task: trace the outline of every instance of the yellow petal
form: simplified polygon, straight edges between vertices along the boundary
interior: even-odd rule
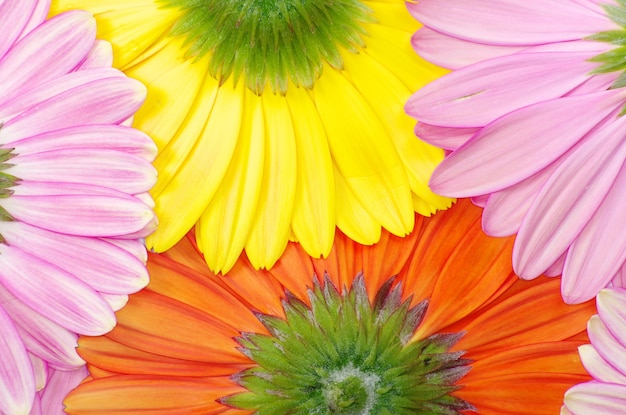
[[[289,238],[295,198],[297,172],[296,167],[296,147],[294,129],[285,98],[270,93],[262,94],[263,109],[265,120],[265,157],[263,179],[259,205],[251,232],[245,249],[251,263],[258,268],[270,268],[280,256],[284,250]]]
[[[325,135],[325,131],[312,100],[304,89],[292,87],[286,97],[295,128],[295,135],[297,154],[297,182],[292,227],[295,239],[299,241],[307,253],[315,257],[327,256],[332,246],[335,226],[335,188],[331,155]]]
[[[370,245],[375,243],[380,239],[381,233],[381,226],[367,211],[361,204],[350,189],[346,181],[333,163],[333,168],[336,188],[337,224],[338,228],[351,239],[359,243],[366,245]]]
[[[333,160],[356,197],[375,220],[392,233],[402,236],[408,234],[412,229],[414,220],[410,189],[404,168],[391,140],[372,109],[349,81],[337,71],[325,66],[323,76],[319,79],[313,91],[317,107],[326,130]],[[341,102],[336,97],[342,97]],[[370,87],[376,88],[377,84]]]
[[[359,90],[367,102],[377,115],[394,145],[404,166],[412,192],[430,206],[429,212],[449,206],[449,198],[442,197],[433,193],[428,186],[428,181],[434,169],[443,158],[443,150],[417,140],[413,132],[414,120],[405,113],[403,107],[411,92],[395,75],[381,64],[373,59],[366,52],[359,55],[346,54],[345,58],[346,66],[350,71],[350,77],[354,84],[360,86]],[[371,85],[378,85],[374,89]]]
[[[262,99],[247,89],[244,92],[244,111],[242,127],[235,154],[219,189],[197,224],[196,233],[198,244],[210,268],[216,272],[229,270],[239,257],[245,245],[255,214],[259,199],[263,174],[264,149],[265,141]]]
[[[85,9],[94,14],[98,14],[97,37],[109,41],[113,46],[114,66],[125,70],[128,64],[151,45],[169,31],[179,17],[179,12],[174,9],[165,10],[158,1],[148,0],[110,0],[106,1],[90,0],[56,0],[51,2],[50,15],[55,15],[63,11],[74,9]]]
[[[401,30],[412,33],[416,31],[421,25],[412,17],[406,8],[405,1],[389,0],[387,1],[363,1],[363,3],[373,11],[376,20],[376,24],[400,29]]]
[[[161,42],[159,51],[143,60],[126,71],[128,76],[141,80],[148,88],[148,94],[145,102],[135,116],[134,125],[151,136],[162,152],[179,130],[190,128],[194,130],[189,134],[181,134],[185,137],[194,137],[200,134],[210,110],[217,91],[217,82],[206,75],[208,59],[196,62],[184,59],[180,40],[167,38]],[[182,143],[178,142],[167,152],[174,152],[185,155],[195,142],[195,138],[185,138],[186,142]],[[176,163],[159,169],[161,185],[167,174],[167,168],[175,169]],[[189,116],[190,111],[201,112],[198,117]],[[172,85],[176,85],[176,92],[172,93]],[[183,78],[187,82],[179,82]],[[203,97],[197,97],[201,92]]]
[[[158,230],[147,238],[148,248],[160,252],[169,249],[190,229],[199,218],[220,185],[232,158],[237,142],[241,125],[242,115],[241,101],[244,87],[241,82],[235,87],[226,84],[220,87],[207,120],[206,109],[210,108],[214,90],[206,86],[202,88],[194,109],[179,134],[157,158],[154,163],[160,173],[167,169],[178,168],[176,161],[184,162],[184,168],[180,168],[168,183],[163,177],[154,190],[156,206],[155,211],[160,222]],[[182,146],[195,143],[186,158],[175,159],[171,154],[176,150],[175,142]],[[206,81],[217,82],[207,76]],[[194,134],[195,130],[200,130],[199,135]]]
[[[423,59],[416,54],[412,48],[411,43],[411,36],[413,32],[407,32],[390,27],[387,27],[375,24],[368,24],[364,26],[370,36],[366,37],[367,46],[363,51],[385,66],[391,71],[413,92],[435,79],[445,74],[448,70],[439,67]]]

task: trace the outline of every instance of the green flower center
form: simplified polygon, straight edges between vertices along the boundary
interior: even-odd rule
[[[377,386],[381,379],[375,374],[371,374],[365,373],[349,365],[350,366],[330,374],[323,388],[323,395],[325,399],[325,406],[334,414],[350,415],[369,414],[375,402]]]
[[[450,347],[458,341],[463,334],[436,334],[419,341],[410,341],[423,318],[427,307],[427,300],[410,308],[410,298],[402,302],[401,287],[390,280],[379,290],[373,302],[369,301],[363,277],[358,275],[349,291],[344,289],[342,295],[329,279],[325,278],[323,287],[316,281],[309,293],[310,306],[288,293],[283,303],[286,319],[260,314],[256,315],[272,335],[245,333],[237,339],[241,346],[240,351],[254,361],[257,365],[235,375],[234,380],[248,391],[220,399],[223,404],[241,409],[251,410],[260,415],[299,414],[337,414],[346,415],[391,414],[416,414],[449,415],[475,409],[472,405],[450,394],[460,387],[455,383],[470,370],[468,360],[462,358],[463,352],[449,352]]]
[[[374,21],[371,10],[358,0],[160,0],[165,6],[182,10],[182,16],[173,28],[172,35],[184,35],[189,48],[187,56],[198,58],[210,54],[209,72],[223,83],[232,74],[236,80],[242,75],[247,87],[260,95],[268,83],[273,92],[286,92],[289,81],[296,85],[311,88],[321,73],[325,61],[337,70],[342,68],[341,47],[356,53],[357,47],[364,47],[362,36],[366,33],[360,23]]]
[[[588,40],[601,41],[616,45],[615,48],[589,59],[593,62],[599,62],[603,64],[593,70],[591,74],[597,74],[608,73],[616,71],[623,71],[610,88],[620,88],[626,86],[626,2],[620,0],[615,4],[601,4],[610,19],[618,25],[622,27],[622,29],[601,32],[586,38]]]

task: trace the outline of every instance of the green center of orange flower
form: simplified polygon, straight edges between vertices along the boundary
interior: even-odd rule
[[[310,89],[321,73],[325,62],[338,69],[342,68],[341,48],[353,51],[365,45],[361,37],[365,32],[360,23],[374,21],[371,11],[361,1],[353,0],[160,0],[166,6],[182,10],[182,16],[173,29],[172,35],[185,35],[189,47],[187,55],[198,58],[210,54],[209,72],[222,81],[233,75],[236,81],[242,75],[247,87],[260,94],[268,84],[274,92],[286,93],[288,82]]]
[[[450,347],[458,341],[463,334],[437,334],[418,341],[411,340],[426,311],[427,300],[410,308],[410,299],[401,301],[401,287],[390,280],[380,289],[372,303],[370,303],[362,276],[358,276],[350,289],[341,294],[327,277],[322,288],[318,283],[309,292],[310,306],[288,294],[283,303],[286,319],[260,314],[258,317],[272,335],[244,333],[238,340],[241,352],[256,362],[256,366],[237,374],[234,380],[248,391],[223,398],[222,403],[239,409],[252,410],[258,415],[283,414],[339,414],[343,415],[408,414],[451,415],[474,409],[472,405],[452,395],[459,387],[455,383],[469,371],[468,360],[462,358],[463,352],[449,352]]]

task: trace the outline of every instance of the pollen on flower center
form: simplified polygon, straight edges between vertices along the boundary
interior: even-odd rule
[[[335,372],[331,373],[325,384],[323,394],[326,399],[325,405],[332,414],[355,414],[369,415],[376,401],[376,391],[381,378],[377,374],[365,373],[349,364],[348,366]]]
[[[360,23],[374,21],[371,10],[357,0],[161,0],[164,5],[181,10],[182,14],[173,29],[172,36],[184,35],[189,48],[187,53],[190,58],[200,58],[208,54],[210,58],[209,68],[210,74],[224,82],[232,74],[237,81],[242,75],[248,88],[260,94],[268,84],[274,92],[286,93],[288,81],[310,89],[321,74],[324,62],[340,70],[343,64],[339,48],[356,51],[356,47],[364,47],[361,36],[366,33]]]
[[[472,405],[451,394],[460,387],[454,384],[469,371],[468,360],[462,358],[463,352],[449,352],[450,347],[460,339],[461,334],[436,334],[418,341],[409,341],[425,315],[427,300],[410,307],[410,299],[401,301],[401,286],[393,286],[393,278],[383,285],[371,304],[369,300],[363,276],[358,275],[349,290],[345,289],[340,293],[327,276],[322,286],[315,281],[314,288],[309,290],[310,306],[288,293],[283,303],[285,319],[261,314],[257,316],[271,334],[245,333],[238,340],[241,352],[254,361],[256,366],[236,374],[233,380],[248,390],[220,399],[223,404],[261,414],[277,413],[363,415],[383,413],[401,414],[406,413],[455,414],[474,409]]]

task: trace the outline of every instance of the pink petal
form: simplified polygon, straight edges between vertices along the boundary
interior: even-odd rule
[[[22,222],[9,222],[2,225],[1,230],[2,235],[9,244],[33,255],[40,255],[44,253],[48,262],[68,272],[81,280],[97,291],[115,294],[127,294],[137,292],[148,284],[148,273],[143,262],[126,251],[104,240],[49,232]]]
[[[139,108],[146,95],[146,88],[140,82],[124,77],[114,77],[105,79],[100,79],[87,83],[66,91],[43,102],[5,123],[3,127],[3,133],[17,140],[43,133],[48,131],[81,125],[108,124],[116,124],[126,119]]]
[[[35,380],[29,357],[23,344],[9,317],[0,305],[0,355],[2,358],[0,360],[0,413],[5,414],[21,414],[28,413],[33,403],[35,391]]]
[[[128,295],[117,294],[99,293],[102,297],[107,303],[113,311],[118,311],[124,307],[127,304],[129,297]]]
[[[0,61],[4,56],[17,40],[29,21],[33,11],[38,1],[36,0],[4,0],[0,5],[0,28],[2,28],[2,36],[0,36]]]
[[[435,126],[421,122],[418,122],[414,130],[415,134],[423,141],[441,148],[448,150],[456,150],[472,138],[479,130],[478,128],[452,128]]]
[[[570,0],[484,0],[477,2],[450,0],[422,0],[415,3],[407,3],[407,7],[413,16],[424,25],[451,36],[486,44],[513,45],[529,45],[580,39],[589,35],[606,30],[619,29],[617,25],[608,19],[599,6],[591,9]]]
[[[26,94],[19,95],[12,99],[0,104],[0,117],[4,120],[8,120],[13,118],[24,111],[56,96],[71,90],[81,85],[90,83],[101,79],[105,79],[113,77],[123,77],[124,73],[112,68],[97,68],[95,69],[73,72],[60,76],[40,85],[35,89],[30,91]],[[15,142],[16,138],[8,136],[5,143]]]
[[[140,240],[128,239],[104,238],[100,238],[120,248],[125,250],[137,258],[145,264],[147,260],[147,250],[144,242]]]
[[[144,133],[137,129],[116,125],[82,125],[44,133],[17,141],[9,142],[4,146],[14,148],[16,154],[24,155],[64,149],[108,149],[135,155],[151,162],[156,156],[157,148],[153,141]]]
[[[621,385],[615,384],[592,381],[573,386],[565,394],[565,404],[568,410],[574,415],[616,415],[626,413],[626,385]]]
[[[473,197],[470,199],[473,204],[479,207],[484,208],[485,205],[488,199],[488,196],[482,195],[474,197]]]
[[[590,318],[587,329],[590,340],[594,348],[603,359],[616,370],[622,374],[626,374],[626,362],[624,358],[626,351],[626,346],[618,341],[609,331],[599,316],[595,315]]]
[[[611,283],[612,283],[614,287],[625,288],[626,286],[626,263],[624,263],[620,270],[616,273]]]
[[[411,41],[414,49],[421,57],[437,65],[450,69],[455,69],[489,59],[497,57],[511,54],[523,49],[525,47],[496,46],[496,45],[476,43],[445,35],[427,27],[423,27],[413,35]]]
[[[626,157],[626,141],[623,137],[626,118],[619,117],[606,123],[586,136],[559,167],[540,191],[524,219],[516,239],[513,254],[513,263],[516,273],[523,278],[534,278],[547,269],[572,243],[595,212],[615,180]]]
[[[43,360],[36,356],[28,352],[28,356],[34,373],[35,383],[35,387],[36,391],[39,391],[45,387],[47,379],[48,374],[48,370],[47,365]]]
[[[78,369],[69,371],[51,370],[46,388],[41,392],[41,401],[42,413],[49,415],[66,415],[64,408],[63,401],[68,393],[78,385],[88,374],[86,367],[82,367]]]
[[[101,236],[106,237],[127,235],[141,230],[153,222],[154,214],[150,208],[135,198],[124,193],[97,186],[67,184],[61,183],[24,182],[13,188],[15,193],[3,201],[3,207],[16,219],[37,227],[55,232],[81,236]],[[39,193],[31,194],[35,190],[39,190]],[[82,189],[82,193],[77,192]]]
[[[570,247],[564,269],[564,277],[562,281],[562,290],[565,300],[571,303],[587,301],[595,296],[600,289],[604,288],[621,268],[626,260],[626,213],[626,167],[622,167],[620,172],[608,193],[587,224]]]
[[[449,156],[435,169],[430,184],[434,192],[447,196],[464,197],[492,193],[513,185],[540,171],[554,161],[577,142],[603,119],[622,104],[625,95],[619,90],[612,90],[598,93],[546,101],[512,112],[485,127],[471,140]],[[576,122],[572,122],[572,114],[576,114],[581,108],[585,108],[585,116],[577,118]]]
[[[565,253],[559,257],[552,265],[548,267],[544,273],[545,276],[551,277],[558,276],[562,274],[566,256],[566,253]]]
[[[508,113],[535,103],[560,97],[589,78],[589,72],[598,64],[587,61],[598,52],[579,52],[527,53],[510,55],[480,62],[460,69],[446,75],[418,90],[408,101],[405,108],[408,114],[425,123],[441,126],[454,127],[481,127]]]
[[[13,321],[16,329],[28,351],[48,362],[54,367],[64,369],[73,369],[86,363],[76,353],[77,340],[78,336],[48,319],[24,304],[0,284],[0,301],[3,305],[6,312]]]
[[[7,54],[0,61],[0,100],[5,101],[72,70],[76,65],[82,61],[91,48],[95,39],[96,27],[95,19],[91,14],[81,11],[72,11],[52,18],[36,28],[9,50]]]
[[[49,10],[50,4],[50,0],[39,0],[35,2],[35,7],[31,15],[29,20],[21,34],[19,39],[23,38],[35,28],[42,24],[46,20]]]
[[[516,184],[503,190],[493,193],[490,195],[483,212],[482,223],[483,230],[489,235],[499,237],[503,237],[512,235],[518,232],[524,217],[528,211],[537,194],[556,170],[566,158],[569,152],[539,172]]]
[[[91,288],[66,272],[38,257],[26,253],[16,248],[3,244],[0,248],[0,283],[17,298],[25,304],[69,330],[86,335],[101,335],[111,330],[115,324],[115,317],[111,309],[101,297]]]
[[[113,63],[113,58],[112,47],[109,42],[100,40],[96,40],[93,45],[86,58],[77,69],[82,70],[93,68],[106,67],[111,67]]]
[[[617,340],[621,343],[626,354],[626,290],[618,288],[616,289],[605,289],[600,291],[597,296],[596,301],[599,315],[606,327]]]
[[[587,372],[596,379],[606,382],[613,383],[626,384],[626,376],[610,364],[600,356],[593,346],[588,344],[579,347],[579,354],[582,362]]]
[[[76,183],[87,183],[93,185],[107,187],[127,193],[132,194],[149,191],[156,182],[156,170],[149,162],[137,156],[115,150],[92,148],[76,148],[70,149],[53,150],[30,154],[19,154],[10,161],[14,166],[6,170],[7,173],[26,181],[42,181]]]

